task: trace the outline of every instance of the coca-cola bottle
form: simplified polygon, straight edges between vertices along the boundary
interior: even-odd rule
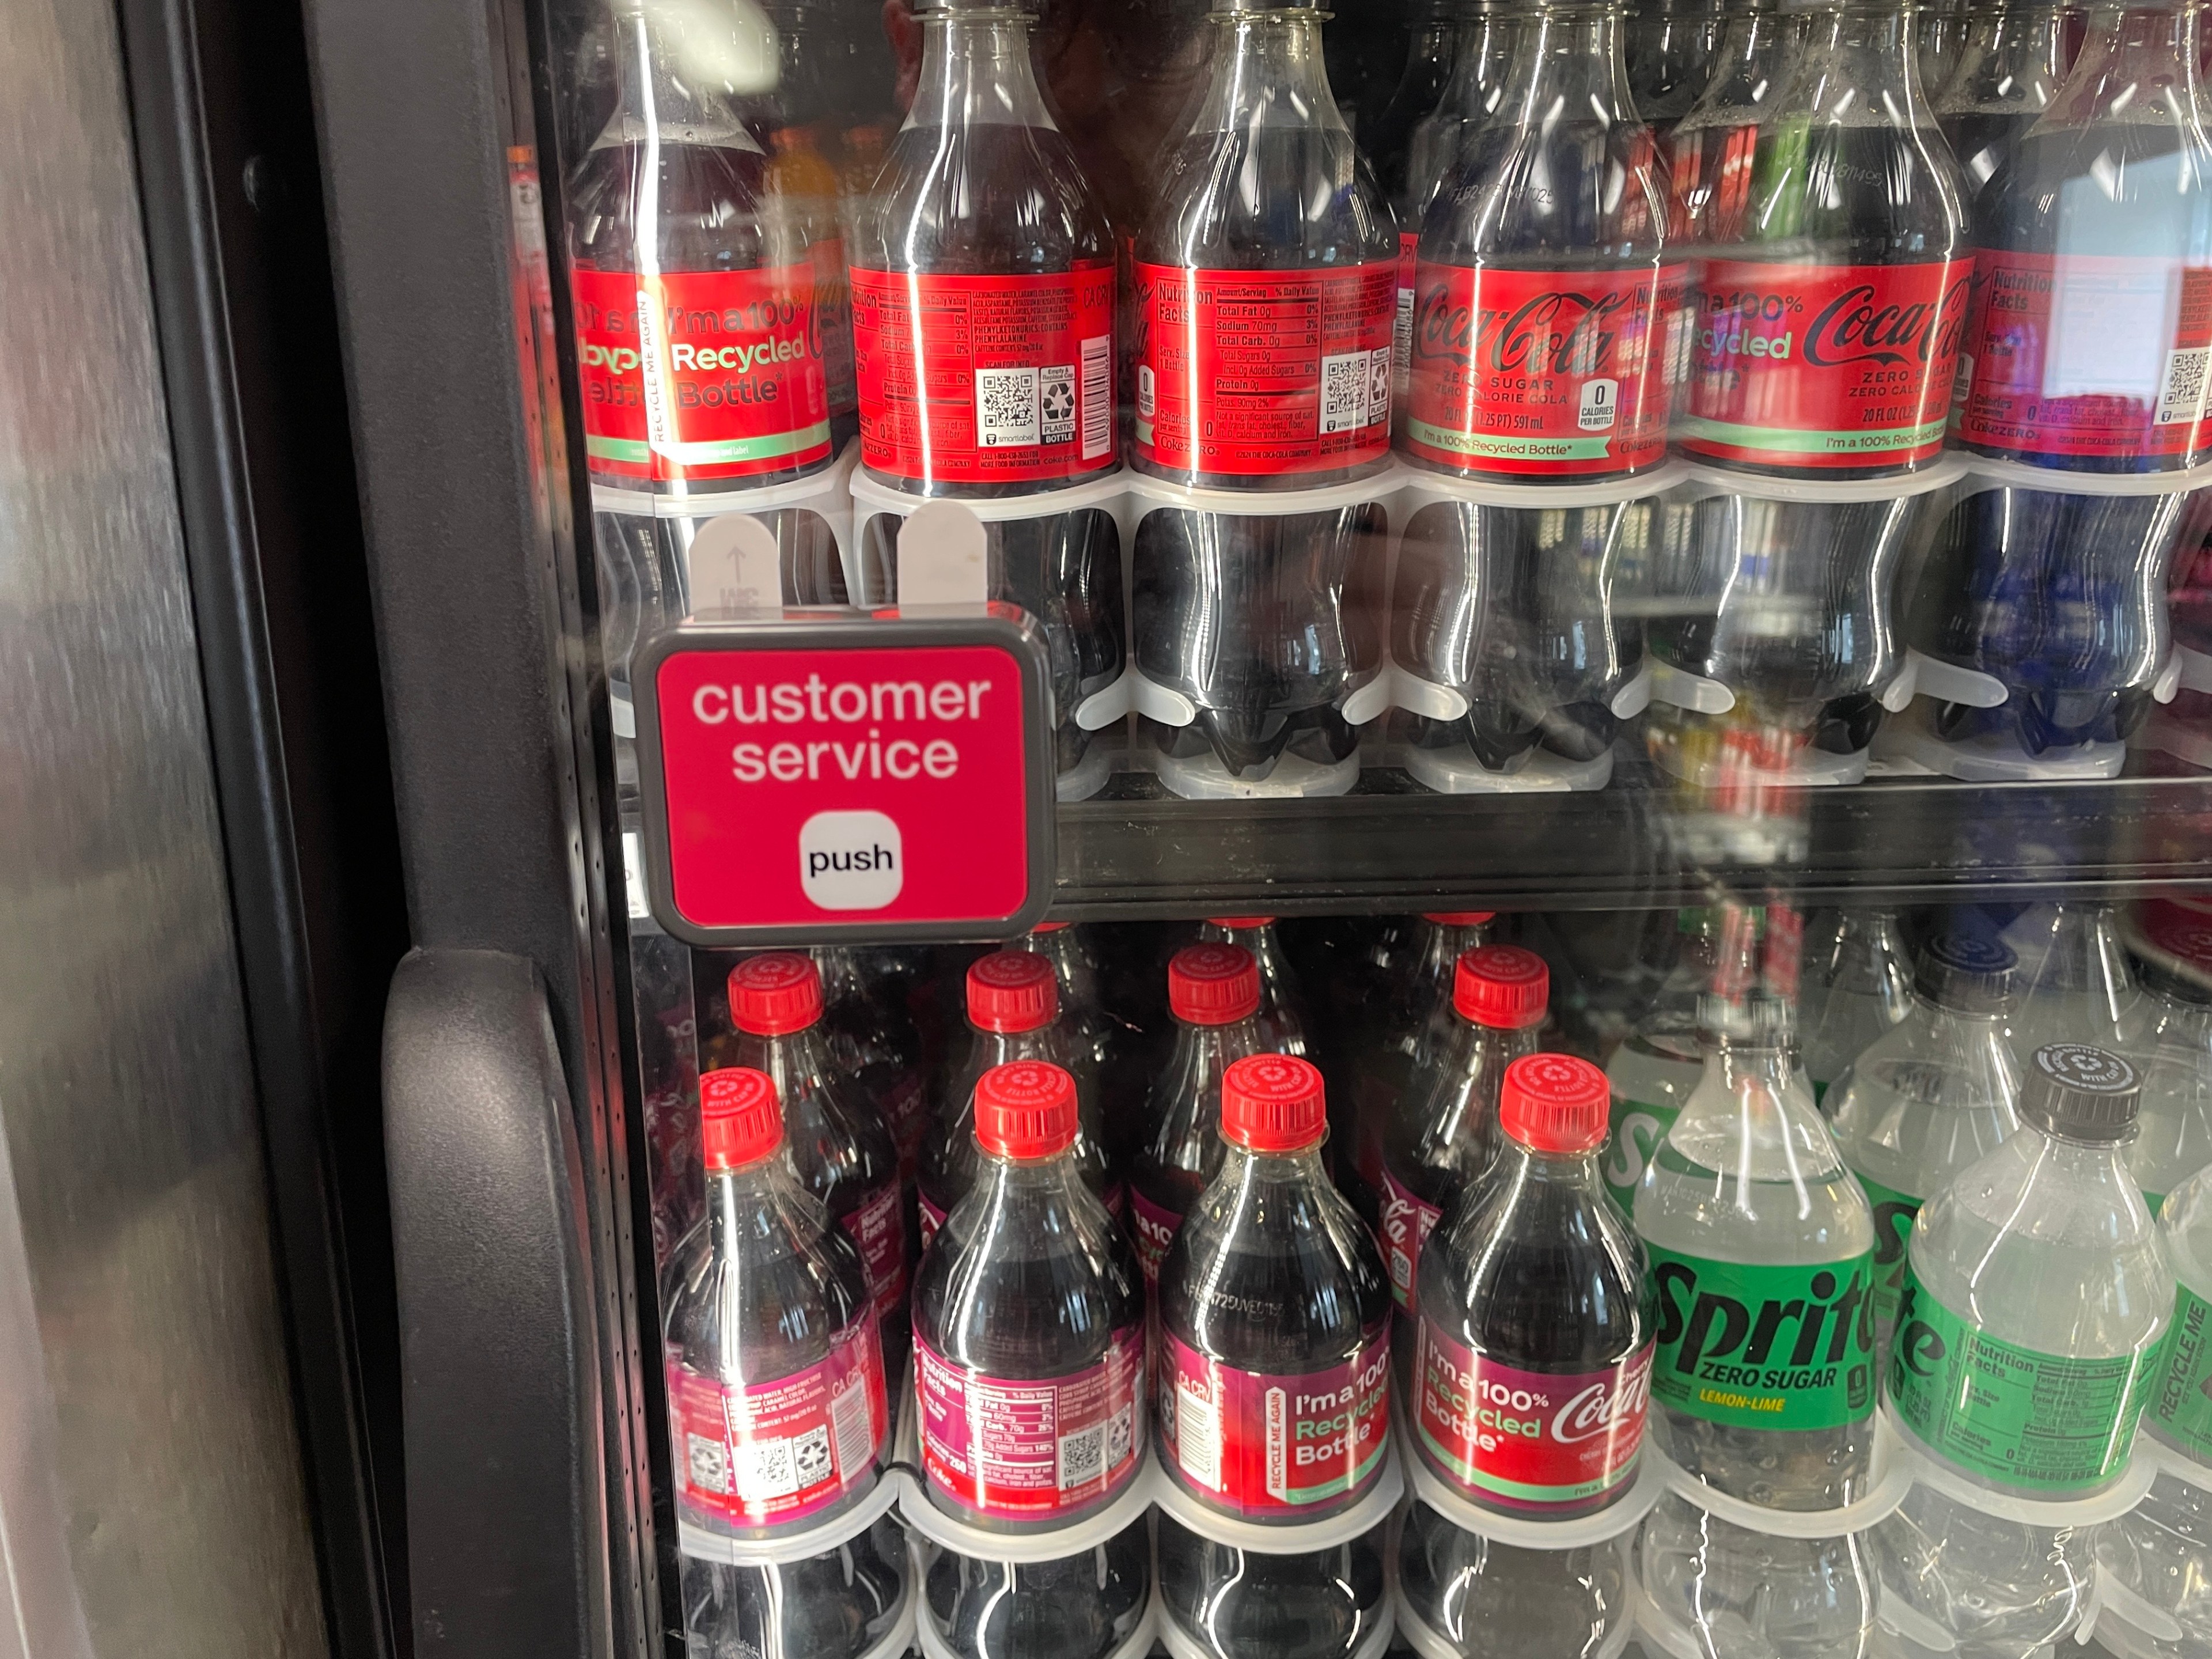
[[[854,1082],[861,1096],[875,1103],[896,1146],[902,1185],[913,1185],[921,1145],[930,1121],[928,1071],[921,1036],[907,1004],[905,988],[861,950],[840,946],[818,948],[814,953],[822,978],[824,1000],[823,1028],[833,1064]]]
[[[1727,26],[1728,8],[1723,0],[1668,0],[1655,8],[1636,7],[1627,23],[1625,49],[1626,72],[1637,112],[1651,128],[1662,149],[1674,129],[1703,94],[1712,76]]]
[[[1968,191],[1976,193],[2012,158],[2019,142],[2051,103],[2065,75],[2068,60],[2068,11],[2053,0],[2008,0],[2008,3],[1963,15],[1963,37],[1955,69],[1942,85],[1929,82],[1923,81],[1940,125],[1960,164]]]
[[[1269,915],[1207,918],[1199,935],[1202,941],[1236,945],[1251,952],[1261,979],[1261,1005],[1257,1018],[1265,1050],[1305,1058],[1309,1052],[1308,1035],[1312,1024],[1297,980],[1276,933],[1276,918]]]
[[[686,1659],[860,1659],[887,1636],[903,1601],[907,1560],[903,1537],[889,1519],[823,1555],[795,1562],[737,1565],[685,1557],[683,1573]]]
[[[1498,1150],[1498,1115],[1504,1077],[1515,1060],[1535,1052],[1548,999],[1549,971],[1542,958],[1519,946],[1488,945],[1468,951],[1457,960],[1452,1002],[1456,1027],[1450,1042],[1416,1089],[1407,1092],[1384,1139],[1381,1229],[1392,1295],[1408,1322],[1414,1316],[1418,1266],[1426,1241],[1442,1213],[1488,1170]],[[1401,1324],[1401,1363],[1411,1367],[1413,1334],[1409,1322]]]
[[[917,6],[923,49],[915,100],[866,200],[854,209],[849,258],[864,466],[875,483],[911,495],[975,497],[1044,494],[1103,474],[1115,464],[1113,325],[1115,253],[1107,216],[1042,98],[1032,64],[1027,10],[976,0],[924,0]],[[1041,619],[1053,660],[1058,770],[1068,775],[1088,757],[1090,736],[1074,719],[1079,704],[1118,677],[1122,665],[1121,548],[1111,517],[1097,509],[1059,513],[1040,501],[1036,515],[985,524],[988,592]],[[869,520],[870,603],[895,602],[898,592],[884,516]]]
[[[986,955],[969,966],[965,981],[970,1042],[966,1058],[949,1076],[922,1152],[918,1172],[918,1205],[922,1247],[926,1249],[951,1210],[973,1185],[981,1168],[975,1137],[975,1087],[985,1072],[1018,1060],[1041,1060],[1076,1072],[1060,1018],[1060,1006],[1052,963],[1042,956],[1011,950]],[[1079,1128],[1072,1158],[1088,1185],[1117,1213],[1121,1206],[1121,1191],[1110,1182],[1107,1163],[1090,1121],[1098,1110],[1095,1094],[1086,1102],[1079,1075]]]
[[[1798,18],[1778,16],[1774,0],[1745,0],[1730,7],[1707,82],[1668,138],[1669,237],[1685,256],[1695,258],[1707,249],[1729,249],[1743,241],[1750,205],[1759,123],[1765,109],[1786,91],[1801,42]]]
[[[756,1068],[709,1071],[701,1080],[702,1143],[707,1187],[706,1212],[671,1258],[664,1289],[667,1387],[679,1515],[687,1523],[727,1534],[829,1516],[869,1492],[888,1447],[890,1420],[876,1308],[861,1258],[817,1200],[799,1185],[788,1158],[775,1082]]]
[[[1327,1125],[1322,1075],[1306,1060],[1265,1054],[1235,1061],[1222,1082],[1222,1135],[1229,1146],[1218,1174],[1194,1204],[1160,1272],[1158,1423],[1164,1463],[1171,1477],[1201,1504],[1237,1519],[1278,1524],[1316,1521],[1358,1502],[1381,1476],[1389,1438],[1388,1292],[1373,1239],[1329,1182],[1319,1155]],[[1266,1652],[1319,1658],[1354,1654],[1379,1618],[1382,1580],[1378,1532],[1349,1547],[1360,1565],[1340,1578],[1334,1571],[1346,1549],[1297,1553],[1250,1552],[1212,1541],[1162,1516],[1158,1565],[1165,1610],[1186,1638],[1221,1659]]]
[[[1454,71],[1459,31],[1456,13],[1465,0],[1419,0],[1414,9],[1411,41],[1403,72],[1388,102],[1372,121],[1359,122],[1359,146],[1370,160],[1379,188],[1395,210],[1407,185],[1415,134],[1422,122],[1435,112]]]
[[[1146,1285],[1151,1287],[1189,1207],[1218,1171],[1224,1150],[1220,1132],[1222,1075],[1233,1061],[1261,1051],[1259,975],[1251,954],[1238,945],[1208,944],[1185,947],[1170,960],[1168,975],[1170,1005],[1176,1024],[1175,1043],[1165,1069],[1155,1081],[1146,1109],[1152,1139],[1139,1156],[1128,1186],[1134,1236]]]
[[[984,1172],[949,1216],[917,1274],[914,1308],[922,1465],[932,1498],[974,1523],[1013,1531],[1066,1525],[1110,1504],[1136,1475],[1144,1455],[1144,1296],[1130,1243],[1082,1178],[1073,1161],[1078,1119],[1073,1078],[1059,1066],[1024,1060],[988,1071],[976,1086],[975,1139],[984,1158]]]
[[[1910,8],[1889,0],[1841,0],[1816,13],[1784,92],[1761,106],[1745,209],[1729,240],[1708,240],[1692,339],[1690,407],[1678,433],[1686,453],[1737,471],[1836,479],[1917,471],[1939,459],[1971,283],[1960,170],[1922,93]]]
[[[975,1559],[941,1550],[926,1555],[925,1604],[927,1614],[957,1659],[1002,1659],[1002,1656],[1052,1655],[1052,1659],[1106,1659],[1127,1640],[1145,1611],[1151,1582],[1150,1539],[1141,1519],[1115,1537],[1076,1554],[1046,1562],[1008,1563]]]
[[[1971,10],[1964,0],[1931,0],[1916,9],[1916,58],[1923,94],[1932,99],[1948,86],[1963,58]]]
[[[883,1346],[893,1366],[902,1364],[910,1333],[907,1294],[910,1253],[895,1145],[879,1109],[831,1061],[823,1021],[824,1002],[821,975],[811,957],[777,951],[745,959],[730,972],[726,990],[737,1039],[728,1048],[731,1064],[763,1071],[775,1082],[797,1176],[859,1249],[883,1325]]]
[[[823,329],[836,325],[836,296],[817,295],[817,276],[828,274],[835,234],[785,193],[768,155],[726,100],[689,69],[686,53],[714,58],[713,15],[616,0],[613,49],[619,91],[614,112],[569,181],[568,239],[587,465],[595,481],[617,487],[687,494],[771,483],[826,466],[834,457]]]

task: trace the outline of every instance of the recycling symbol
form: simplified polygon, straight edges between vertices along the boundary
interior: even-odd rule
[[[1072,421],[1074,414],[1075,395],[1073,386],[1064,380],[1048,382],[1042,394],[1043,420],[1048,423],[1065,423]]]

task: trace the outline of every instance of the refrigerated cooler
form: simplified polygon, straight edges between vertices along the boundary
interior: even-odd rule
[[[390,769],[410,942],[383,1009],[381,1093],[404,1468],[372,1475],[397,1653],[945,1659],[2180,1659],[2212,1653],[2212,246],[2203,6],[1510,0],[1321,9],[1298,0],[311,0],[304,36],[376,661]]]

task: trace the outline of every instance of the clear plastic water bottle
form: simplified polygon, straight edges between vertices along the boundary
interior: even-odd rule
[[[1920,951],[1905,1018],[1876,1039],[1846,1068],[1832,1092],[1829,1119],[1837,1144],[1873,1206],[1876,1242],[1875,1302],[1878,1353],[1887,1356],[1904,1279],[1909,1237],[1921,1205],[1955,1175],[1996,1147],[2017,1128],[2018,1069],[2003,1033],[2015,957],[2002,943],[1964,932],[1936,936]]]
[[[951,1212],[917,1274],[915,1300],[916,1375],[923,1469],[932,1499],[977,1524],[1016,1531],[1062,1526],[1109,1504],[1137,1474],[1144,1452],[1144,1294],[1130,1243],[1081,1176],[1073,1157],[1078,1130],[1074,1079],[1060,1066],[1024,1060],[988,1071],[975,1087],[975,1136],[986,1162],[981,1177]]]
[[[1727,1494],[1773,1509],[1832,1509],[1861,1495],[1871,1474],[1876,1383],[1872,1297],[1875,1236],[1871,1209],[1789,1058],[1790,1008],[1778,996],[1757,992],[1705,999],[1700,1021],[1709,1054],[1700,1079],[1644,1174],[1634,1222],[1648,1249],[1659,1302],[1658,1353],[1652,1376],[1659,1442],[1679,1466]]]
[[[775,952],[747,958],[731,971],[726,986],[737,1039],[729,1049],[731,1064],[763,1071],[775,1085],[793,1163],[801,1182],[823,1205],[860,1254],[879,1315],[887,1364],[902,1365],[911,1330],[907,1294],[912,1256],[894,1142],[879,1109],[832,1063],[825,1030],[823,981],[814,961],[797,953]]]
[[[1009,949],[979,957],[968,969],[965,982],[971,1041],[966,1059],[950,1075],[922,1153],[918,1176],[918,1205],[922,1247],[926,1249],[951,1211],[974,1184],[982,1166],[974,1133],[975,1085],[993,1067],[1021,1060],[1040,1060],[1077,1073],[1060,1017],[1055,971],[1047,957]],[[1121,1202],[1093,1128],[1100,1104],[1095,1091],[1088,1101],[1078,1076],[1079,1130],[1073,1157],[1080,1175],[1114,1213]]]
[[[1703,1659],[1857,1659],[1879,1651],[1876,1617],[1881,1589],[1869,1539],[1861,1534],[1815,1540],[1775,1537],[1735,1526],[1669,1492],[1644,1522],[1637,1542],[1641,1583],[1650,1601]]]
[[[799,1562],[743,1566],[685,1558],[683,1571],[686,1659],[858,1659],[889,1635],[904,1592],[907,1558],[903,1536],[888,1518],[838,1548]]]
[[[1147,1287],[1156,1285],[1160,1267],[1189,1207],[1218,1173],[1224,1153],[1220,1132],[1222,1079],[1231,1063],[1261,1051],[1259,974],[1250,952],[1233,945],[1199,945],[1181,949],[1170,961],[1168,975],[1170,1010],[1176,1023],[1175,1044],[1165,1069],[1156,1080],[1146,1108],[1152,1134],[1132,1173],[1129,1197],[1137,1249]]]
[[[1650,1007],[1607,1063],[1613,1100],[1608,1151],[1601,1166],[1608,1190],[1625,1212],[1632,1213],[1646,1167],[1704,1073],[1705,1060],[1697,1030],[1699,1000],[1712,991],[1724,910],[1700,907],[1682,908],[1676,915],[1677,955]]]
[[[1145,1611],[1151,1584],[1150,1540],[1141,1520],[1114,1538],[1078,1554],[1048,1562],[1013,1564],[976,1559],[933,1547],[924,1574],[926,1615],[958,1659],[1012,1659],[1034,1654],[1063,1659],[1104,1659],[1127,1640]]]
[[[1972,1484],[2043,1499],[2093,1496],[2124,1477],[2161,1338],[2173,1313],[2173,1279],[2123,1156],[2136,1116],[2139,1079],[2124,1058],[2086,1045],[2058,1042],[2037,1048],[2024,1070],[2018,1132],[1924,1205],[1917,1220],[1886,1383],[1890,1413],[1910,1443]],[[1966,1655],[2025,1654],[2071,1633],[2084,1610],[2094,1558],[2090,1530],[2042,1527],[1989,1516],[1922,1481],[1875,1531],[1886,1596],[1897,1596],[1950,1633]]]
[[[2167,900],[2150,900],[2140,906],[2128,935],[2130,952],[2148,1010],[2136,1060],[2142,1074],[2138,1131],[2128,1153],[2129,1166],[2154,1218],[2172,1189],[2212,1162],[2212,916]]]
[[[1281,947],[1273,916],[1236,916],[1207,918],[1200,933],[1200,941],[1234,944],[1251,952],[1260,975],[1262,1004],[1257,1017],[1265,1050],[1307,1058],[1312,1020],[1290,961]]]
[[[2073,1042],[2107,1048],[2127,1056],[2139,1052],[2148,1012],[2130,969],[2115,909],[2110,905],[2069,902],[2033,907],[2014,919],[2002,933],[2020,961],[2010,1035],[2016,1055],[2024,1064],[2034,1049],[2049,1042]]]
[[[2200,1172],[2170,1192],[2157,1219],[2166,1260],[2179,1280],[2172,1322],[2141,1422],[2142,1431],[2212,1476],[2212,1173]],[[2097,1530],[2096,1557],[2104,1571],[2181,1627],[2181,1640],[2156,1639],[2148,1644],[2159,1659],[2190,1659],[2212,1647],[2212,1494],[2205,1485],[2161,1471],[2144,1499],[2125,1516]],[[2145,1644],[2139,1640],[2118,1651],[2139,1654]]]
[[[1163,1461],[1170,1475],[1203,1504],[1240,1519],[1285,1524],[1319,1519],[1356,1503],[1381,1475],[1389,1437],[1388,1291],[1374,1240],[1328,1180],[1319,1155],[1327,1122],[1322,1077],[1306,1060],[1262,1054],[1231,1064],[1222,1084],[1222,1133],[1228,1147],[1219,1173],[1193,1206],[1160,1271],[1158,1413]],[[1352,1565],[1341,1584],[1381,1589],[1380,1534],[1317,1553],[1268,1554],[1207,1541],[1162,1517],[1159,1571],[1164,1607],[1184,1636],[1218,1659],[1279,1654],[1349,1659],[1380,1620],[1380,1597],[1344,1596],[1334,1569]]]
[[[1856,1056],[1907,1016],[1911,976],[1905,947],[1894,911],[1853,909],[1836,912],[1832,927],[1809,930],[1802,962],[1797,1019],[1802,1055],[1817,1103],[1825,1108],[1828,1089]]]
[[[1455,1019],[1450,1040],[1403,1097],[1384,1137],[1381,1238],[1392,1295],[1408,1322],[1401,1327],[1401,1362],[1410,1376],[1418,1267],[1425,1242],[1443,1213],[1489,1169],[1498,1149],[1498,1111],[1504,1078],[1513,1062],[1536,1051],[1547,1007],[1550,974],[1541,957],[1516,945],[1486,945],[1462,953],[1456,966],[1451,1006]]]
[[[2068,61],[2066,9],[2051,0],[2009,0],[1987,10],[1972,10],[1964,16],[1964,37],[1954,71],[1941,83],[1923,78],[1939,123],[1961,165],[1969,192],[1977,192],[2011,160],[2021,138],[2051,104],[2065,74]]]
[[[1466,1659],[1596,1659],[1627,1614],[1627,1572],[1617,1542],[1555,1551],[1511,1547],[1462,1529],[1417,1499],[1403,1522],[1398,1559],[1400,1592],[1413,1613]]]
[[[793,1173],[773,1079],[754,1068],[709,1071],[700,1082],[707,1214],[676,1249],[664,1285],[666,1380],[679,1515],[687,1523],[727,1534],[824,1519],[869,1492],[888,1450],[890,1423],[876,1312],[860,1255]]]

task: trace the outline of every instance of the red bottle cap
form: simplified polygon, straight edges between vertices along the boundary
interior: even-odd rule
[[[1422,919],[1440,926],[1458,927],[1482,926],[1495,919],[1496,912],[1485,911],[1423,913]]]
[[[2212,913],[2171,899],[2159,898],[2144,901],[2136,909],[2130,943],[2140,953],[2162,965],[2200,979],[2212,976]]]
[[[1048,1062],[1026,1060],[994,1066],[983,1073],[975,1088],[975,1139],[985,1152],[1004,1158],[1031,1160],[1058,1155],[1073,1145],[1078,1121],[1075,1084],[1068,1072]]]
[[[1224,1071],[1222,1086],[1222,1133],[1227,1140],[1256,1152],[1279,1153],[1302,1150],[1319,1142],[1327,1127],[1323,1080],[1316,1067],[1304,1059],[1281,1054],[1256,1054],[1237,1060]]]
[[[1232,931],[1248,929],[1271,925],[1278,919],[1271,915],[1250,916],[1211,917],[1206,919],[1208,925]]]
[[[1169,992],[1171,1012],[1176,1018],[1191,1024],[1212,1025],[1226,1024],[1252,1016],[1260,1008],[1261,991],[1257,966],[1250,952],[1237,945],[1208,943],[1188,946],[1175,953],[1169,968]]]
[[[775,952],[749,958],[732,969],[727,983],[732,1015],[739,1030],[754,1036],[781,1036],[803,1030],[818,1019],[823,1011],[823,995],[819,971],[811,957],[794,952]]]
[[[1036,923],[1031,931],[1040,934],[1054,933],[1062,930],[1072,925],[1066,921],[1047,921]]]
[[[709,1071],[702,1076],[700,1086],[703,1161],[708,1170],[729,1170],[754,1163],[775,1152],[781,1143],[784,1128],[774,1080],[764,1073],[751,1068],[734,1067]]]
[[[1604,1143],[1607,1130],[1609,1091],[1605,1074],[1589,1061],[1563,1054],[1546,1053],[1522,1056],[1508,1066],[1502,1085],[1499,1123],[1505,1134],[1539,1152],[1571,1154],[1591,1152]]]
[[[1462,953],[1456,965],[1453,1006],[1463,1019],[1491,1028],[1516,1030],[1540,1024],[1547,1012],[1549,969],[1541,957],[1522,947],[1486,945]]]
[[[979,958],[967,969],[966,996],[969,1019],[979,1029],[1000,1034],[1018,1033],[1042,1028],[1058,1017],[1059,1003],[1056,977],[1052,963],[1042,955],[1006,949]]]

